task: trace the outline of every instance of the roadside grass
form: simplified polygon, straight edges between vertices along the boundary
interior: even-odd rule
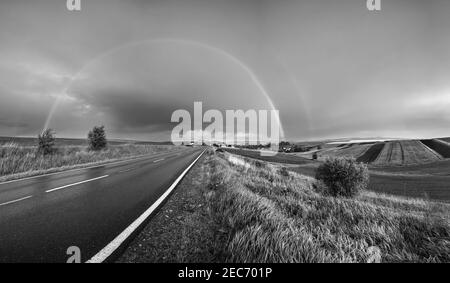
[[[245,165],[230,158],[228,152],[209,157],[207,161],[210,176],[209,193],[206,194],[212,218],[226,234],[223,254],[226,262],[420,262],[450,262],[450,206],[444,203],[416,200],[365,192],[355,199],[335,198],[321,195],[315,180],[295,173],[281,174],[280,166],[243,158]]]
[[[99,151],[90,151],[84,146],[59,146],[56,153],[51,155],[43,155],[37,152],[36,147],[30,146],[21,146],[14,143],[11,143],[0,146],[0,182],[44,174],[96,165],[131,158],[167,151],[174,148],[174,146],[164,145],[136,145],[132,144],[114,145],[110,145],[107,149]]]

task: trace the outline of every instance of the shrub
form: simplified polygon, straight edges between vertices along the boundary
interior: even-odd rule
[[[254,163],[255,167],[258,168],[265,168],[265,164],[262,162],[258,160],[255,160]]]
[[[281,176],[285,177],[289,177],[290,176],[289,172],[286,167],[281,167],[283,168],[280,168],[278,172]]]
[[[93,130],[88,133],[88,138],[89,148],[92,150],[101,150],[107,147],[107,141],[104,126],[97,127],[97,126],[93,128]]]
[[[44,154],[44,155],[53,154],[55,151],[55,140],[56,140],[54,131],[51,129],[47,129],[42,132],[42,133],[38,135],[38,152]]]
[[[357,163],[354,159],[338,158],[330,158],[325,161],[325,163],[319,166],[316,172],[316,179],[323,182],[327,187],[326,194],[334,196],[352,197],[358,194],[359,191],[367,188],[369,177],[368,169],[366,165],[361,163]]]

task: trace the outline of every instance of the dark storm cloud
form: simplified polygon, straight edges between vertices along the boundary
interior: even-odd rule
[[[98,111],[101,111],[109,114],[119,128],[124,126],[138,128],[150,125],[168,125],[171,117],[171,113],[177,109],[177,105],[172,104],[167,101],[157,101],[149,99],[147,92],[130,92],[130,90],[123,90],[111,89],[94,93],[97,95],[88,97],[79,95],[88,103]]]

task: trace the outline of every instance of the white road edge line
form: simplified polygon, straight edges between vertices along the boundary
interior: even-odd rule
[[[0,186],[6,184],[38,178],[46,176],[50,176],[55,175],[71,172],[81,171],[84,170],[98,168],[105,166],[114,165],[133,161],[137,161],[143,159],[155,157],[159,155],[163,155],[171,152],[160,152],[162,153],[151,154],[132,158],[123,160],[120,160],[112,162],[106,162],[102,164],[79,168],[60,171],[58,172],[50,173],[39,175],[28,177],[16,179],[8,181],[0,182]],[[84,164],[80,164],[80,166],[82,165]],[[179,151],[174,151],[177,152]]]
[[[152,162],[155,163],[165,160],[163,157],[162,159],[159,159]]]
[[[104,261],[118,248],[153,212],[168,196],[174,189],[182,179],[200,158],[206,150],[204,150],[180,175],[161,197],[155,202],[141,215],[111,242],[85,263],[101,263]]]
[[[109,177],[109,175],[105,175],[100,177],[99,177],[83,181],[67,185],[59,187],[45,191],[47,193],[53,192],[59,190],[74,186],[89,182],[101,179],[108,177]]]
[[[10,204],[11,204],[25,200],[30,198],[33,196],[29,196],[25,197],[18,199],[7,202],[0,204],[0,206],[4,206]]]

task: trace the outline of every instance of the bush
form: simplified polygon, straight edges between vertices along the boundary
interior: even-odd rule
[[[256,168],[265,168],[265,164],[262,162],[258,160],[254,160],[254,164]]]
[[[89,148],[92,150],[101,150],[107,147],[107,141],[104,126],[97,127],[97,126],[93,128],[93,130],[88,133],[88,138]]]
[[[281,176],[285,177],[289,177],[290,176],[289,172],[286,167],[281,167],[283,168],[280,168],[278,172]]]
[[[330,158],[325,161],[325,163],[319,166],[316,172],[316,179],[323,182],[326,186],[326,194],[334,196],[353,197],[358,194],[359,191],[366,189],[369,181],[369,174],[367,166],[361,163],[357,163],[354,159],[338,158]]]
[[[38,135],[38,152],[44,154],[44,155],[53,154],[55,151],[55,140],[56,140],[54,131],[51,129],[47,129],[42,132],[42,133]]]

